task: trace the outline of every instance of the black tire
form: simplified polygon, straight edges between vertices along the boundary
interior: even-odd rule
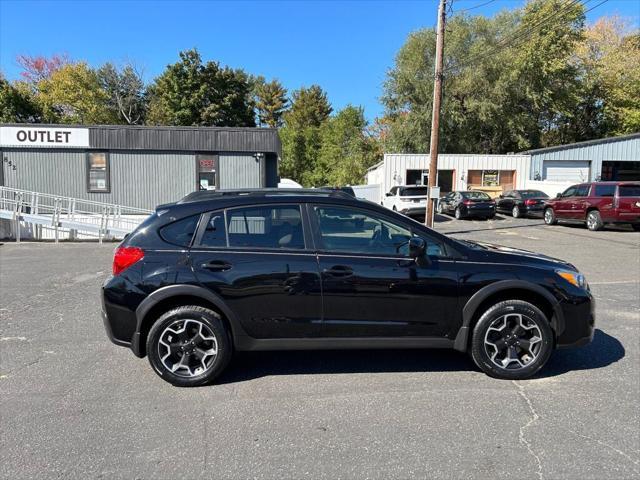
[[[597,231],[601,230],[604,226],[600,213],[596,210],[592,210],[587,213],[586,222],[588,230],[593,231]]]
[[[549,207],[544,210],[544,214],[543,216],[545,224],[549,225],[553,225],[557,224],[557,218],[556,218],[554,210]]]
[[[640,224],[631,224],[632,229],[635,231],[640,231]]]
[[[521,214],[520,209],[518,205],[514,205],[514,206],[512,209],[512,217],[515,218],[520,218],[521,216]]]
[[[392,209],[393,211],[397,211],[397,209],[395,205],[393,205]]]
[[[463,218],[463,216],[460,207],[457,207],[455,210],[454,215],[457,220],[459,220]]]
[[[443,214],[443,208],[441,203],[439,202],[438,202],[436,210],[437,213],[441,215]]]
[[[149,331],[146,348],[150,363],[154,371],[164,380],[176,386],[189,387],[203,385],[211,382],[225,369],[231,358],[232,352],[232,345],[229,334],[219,314],[207,308],[192,305],[177,307],[167,312],[158,318]],[[186,367],[190,375],[173,373],[163,362],[160,353],[161,349],[170,350],[159,342],[165,333],[171,339],[172,333],[166,333],[166,329],[173,324],[185,326],[192,328],[199,324],[205,325],[208,330],[207,338],[215,338],[215,344],[210,340],[210,345],[215,345],[217,354],[208,354],[214,359],[206,360],[207,368],[199,374],[197,368]],[[195,357],[187,355],[187,363],[197,363],[198,359],[194,352]],[[177,353],[170,355],[180,359],[180,352],[176,349]],[[181,340],[171,344],[187,345]],[[187,338],[192,335],[186,330],[184,334]],[[194,323],[189,322],[185,325],[184,320],[190,320]]]
[[[490,215],[486,218],[490,220],[496,219],[495,218],[495,214],[491,214],[493,215]]]
[[[507,300],[496,304],[487,310],[480,318],[474,328],[471,343],[471,356],[477,366],[488,375],[498,379],[518,380],[531,377],[545,365],[553,352],[554,344],[554,334],[548,320],[539,308],[527,302],[519,300]],[[521,326],[524,322],[528,329],[522,329],[523,338],[513,337],[507,338],[501,337],[493,347],[484,343],[486,339],[492,340],[491,335],[501,335],[494,329],[488,330],[497,323],[501,323],[502,318],[509,319],[505,323],[505,334],[512,335],[515,330],[510,328],[510,322],[519,321]],[[509,362],[507,358],[500,360],[501,355],[495,355],[496,360],[492,360],[492,353],[500,351],[496,348],[492,349],[500,343],[511,346],[506,347],[506,351],[515,353],[516,360]],[[529,350],[525,350],[521,345],[535,337],[541,339],[532,344]],[[497,364],[507,360],[506,368]],[[523,337],[531,335],[528,340]]]

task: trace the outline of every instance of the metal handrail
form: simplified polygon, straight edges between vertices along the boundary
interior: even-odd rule
[[[100,242],[107,236],[124,235],[134,230],[141,222],[141,216],[152,214],[151,210],[75,198],[42,193],[0,186],[0,215],[4,218],[9,218],[15,222],[16,227],[16,241],[20,242],[20,229],[19,225],[21,221],[43,226],[54,229],[57,243],[60,229],[69,231],[71,239],[79,231],[86,235],[97,235]]]

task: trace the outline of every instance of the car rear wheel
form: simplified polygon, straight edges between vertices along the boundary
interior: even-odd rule
[[[552,208],[546,208],[544,212],[544,218],[545,224],[550,225],[554,225],[558,222],[557,221],[555,214]]]
[[[601,218],[599,211],[595,210],[591,210],[593,211],[588,212],[586,220],[587,228],[591,231],[597,231],[602,229],[604,225]]]
[[[458,206],[455,210],[454,214],[455,218],[459,220],[462,219],[462,213],[460,208]]]
[[[438,214],[442,215],[443,214],[443,210],[442,203],[438,202],[436,210]]]
[[[521,214],[519,207],[516,205],[515,205],[512,210],[512,214],[513,218],[518,218],[522,215]]]
[[[162,315],[153,325],[147,338],[147,351],[150,363],[156,373],[166,381],[174,385],[183,387],[203,385],[212,381],[224,370],[231,357],[231,344],[228,333],[219,315],[210,309],[198,306],[183,306],[171,310]]]
[[[474,327],[471,348],[471,355],[477,366],[487,374],[495,378],[515,380],[528,378],[535,374],[546,364],[553,350],[554,342],[554,335],[547,319],[540,309],[530,303],[519,300],[507,300],[499,303],[488,309],[480,318]]]

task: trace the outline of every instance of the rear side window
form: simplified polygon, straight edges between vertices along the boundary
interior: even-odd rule
[[[193,237],[197,226],[200,215],[195,215],[193,216],[187,217],[167,225],[160,229],[160,235],[163,240],[169,243],[180,246],[186,247],[190,246]]]
[[[619,188],[619,196],[622,197],[640,197],[640,185],[620,185]]]
[[[226,233],[224,216],[223,212],[213,212],[206,216],[206,223],[199,246],[206,247],[226,247]]]
[[[229,247],[247,247],[281,249],[305,249],[301,212],[298,206],[273,205],[269,206],[244,208],[227,210],[227,226],[229,243]]]
[[[614,185],[596,185],[595,188],[595,196],[598,197],[613,197],[615,194],[615,190],[616,186]]]

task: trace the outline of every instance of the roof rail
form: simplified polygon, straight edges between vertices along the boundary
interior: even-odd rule
[[[218,198],[232,196],[254,196],[258,197],[279,196],[303,196],[307,195],[312,196],[331,197],[348,198],[353,199],[354,197],[346,193],[339,190],[327,190],[308,188],[291,188],[287,189],[279,188],[264,188],[260,189],[229,189],[198,191],[190,193],[177,202],[179,204],[211,200]]]

